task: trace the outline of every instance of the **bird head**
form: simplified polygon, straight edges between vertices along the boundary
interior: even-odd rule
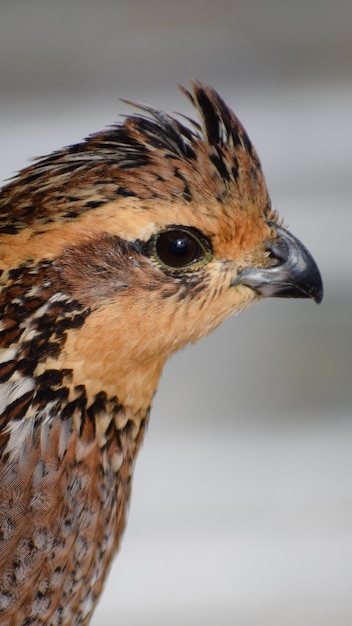
[[[175,351],[209,333],[225,319],[263,296],[312,298],[318,302],[322,299],[322,283],[318,268],[309,252],[282,224],[272,207],[258,157],[241,123],[213,89],[195,81],[190,92],[181,88],[198,113],[198,121],[188,120],[188,124],[151,107],[133,103],[137,111],[122,123],[89,137],[83,142],[54,153],[26,169],[3,192],[2,206],[12,208],[3,222],[3,256],[9,267],[42,267],[46,304],[57,311],[60,298],[77,304],[81,322],[68,326],[61,335],[59,353],[45,353],[36,371],[63,369],[72,372],[74,387],[85,385],[92,397],[103,390],[110,396],[117,394],[121,402],[138,407],[149,405],[165,361]]]

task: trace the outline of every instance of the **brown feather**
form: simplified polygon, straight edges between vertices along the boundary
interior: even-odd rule
[[[2,189],[0,197],[0,387],[0,623],[9,626],[88,624],[123,532],[134,460],[140,445],[164,363],[173,352],[211,332],[231,313],[242,310],[258,297],[256,291],[237,280],[244,267],[275,267],[270,245],[276,238],[274,224],[278,219],[271,206],[258,157],[238,119],[211,88],[195,82],[190,93],[182,88],[200,117],[188,127],[175,118],[150,107],[137,104],[138,112],[126,118],[124,122],[34,162]],[[197,241],[200,257],[185,267],[169,266],[157,253],[156,241],[163,231],[177,228]]]

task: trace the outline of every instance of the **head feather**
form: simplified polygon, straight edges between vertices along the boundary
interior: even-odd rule
[[[191,120],[188,127],[178,119],[150,106],[130,101],[125,101],[138,109],[138,113],[127,116],[123,122],[90,136],[80,143],[67,147],[37,161],[22,171],[13,181],[3,188],[0,198],[0,230],[5,233],[15,233],[30,224],[74,219],[83,213],[122,196],[136,196],[142,199],[157,198],[189,202],[195,199],[208,202],[213,198],[218,202],[229,196],[237,199],[262,196],[261,205],[268,202],[265,184],[258,157],[240,121],[214,89],[194,80],[190,90],[180,87],[198,113],[199,122]]]

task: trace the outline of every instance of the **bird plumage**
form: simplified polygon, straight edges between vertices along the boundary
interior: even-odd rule
[[[183,90],[199,114],[199,121],[181,122],[153,108],[134,104],[138,111],[123,122],[33,163],[2,189],[0,197],[0,252],[1,282],[0,305],[0,455],[0,624],[11,626],[35,624],[88,624],[123,531],[134,461],[143,436],[153,398],[164,363],[173,352],[211,332],[230,314],[241,310],[262,295],[322,298],[322,285],[318,269],[306,249],[281,226],[271,205],[257,154],[240,122],[213,89],[196,82],[190,92]]]

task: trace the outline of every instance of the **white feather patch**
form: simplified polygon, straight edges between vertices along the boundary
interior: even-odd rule
[[[8,381],[4,383],[0,384],[0,415],[4,412],[8,406],[35,388],[35,383],[33,378],[29,377],[21,377],[14,381]]]

